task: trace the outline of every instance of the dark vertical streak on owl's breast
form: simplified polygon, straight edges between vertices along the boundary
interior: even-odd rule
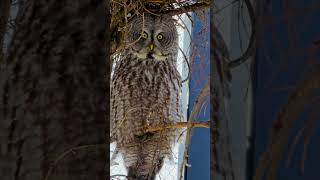
[[[170,82],[173,86],[174,90],[177,91],[177,87],[175,85],[174,79],[172,78],[177,78],[172,76],[173,75],[169,75]]]

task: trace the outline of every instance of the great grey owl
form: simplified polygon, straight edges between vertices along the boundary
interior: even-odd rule
[[[140,129],[143,127],[157,127],[178,121],[180,116],[180,98],[182,82],[179,73],[176,68],[176,62],[178,50],[178,33],[172,17],[165,15],[160,16],[148,14],[147,15],[134,17],[128,23],[127,42],[128,46],[116,64],[112,78],[111,93],[111,133],[112,139],[116,141],[118,150],[123,156],[129,179],[149,180],[153,180],[162,167],[165,156],[170,158],[172,145],[175,142],[180,132],[176,129],[168,129],[151,133],[145,133]]]

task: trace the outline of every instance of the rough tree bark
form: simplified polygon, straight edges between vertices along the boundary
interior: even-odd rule
[[[9,0],[1,0],[0,3],[0,62],[2,61],[3,57],[3,48],[5,33],[7,28],[7,24],[10,12],[10,7],[11,1]]]
[[[1,69],[0,80],[0,161],[0,174],[1,180],[73,180],[106,179],[107,147],[106,143],[107,125],[109,108],[108,97],[109,93],[108,82],[109,77],[108,73],[109,65],[106,61],[106,16],[105,2],[100,0],[80,0],[76,1],[68,0],[63,1],[49,0],[27,0],[22,2],[17,18],[17,29],[12,40],[5,66]]]
[[[211,156],[211,166],[210,173],[212,178],[215,179],[234,180],[238,178],[235,175],[234,158],[231,151],[232,139],[229,125],[230,121],[228,114],[227,103],[231,97],[230,90],[230,85],[232,77],[230,70],[228,66],[228,62],[230,62],[229,53],[226,45],[220,33],[216,27],[213,18],[210,19],[211,22],[210,25],[211,35],[210,39],[211,43],[210,60],[211,67],[210,74],[211,72],[210,95],[212,105],[211,108],[211,122],[210,126],[211,136],[211,150],[210,148]],[[211,7],[211,11],[213,12],[213,7]]]

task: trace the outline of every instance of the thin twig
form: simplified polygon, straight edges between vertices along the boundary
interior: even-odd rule
[[[207,82],[202,89],[199,94],[194,104],[193,108],[189,117],[188,122],[193,122],[200,109],[201,105],[201,103],[205,97],[209,94],[210,86],[210,82]],[[190,148],[188,148],[190,144],[191,138],[191,132],[190,128],[187,128],[186,140],[185,144],[185,148],[183,157],[185,157],[182,160],[182,164],[180,168],[180,180],[182,180],[183,175],[182,171],[183,172],[184,167],[187,163],[188,149]]]
[[[123,177],[128,178],[128,176],[126,175],[120,174],[116,174],[111,176],[110,175],[110,179],[112,180],[112,178],[114,178],[121,179],[116,177]]]
[[[182,83],[186,82],[190,77],[190,65],[188,60],[185,54],[179,46],[179,50],[183,53],[182,54],[184,57],[184,61],[186,62],[188,69],[188,74],[186,78],[182,81]]]
[[[254,10],[251,4],[250,0],[244,0],[245,3],[248,10],[249,16],[251,23],[251,34],[248,47],[246,50],[240,57],[229,62],[228,66],[229,68],[233,68],[237,67],[242,64],[253,54],[255,49],[256,35],[256,19]]]
[[[84,149],[102,147],[100,148],[105,148],[108,146],[105,144],[94,144],[92,145],[84,145],[71,148],[68,150],[60,154],[52,164],[49,169],[44,179],[44,180],[48,180],[49,178],[49,177],[55,168],[57,167],[58,163],[68,155],[72,153],[74,154],[76,151]]]
[[[270,142],[265,151],[261,156],[261,159],[257,166],[255,171],[254,180],[261,180],[264,176],[265,172],[267,172],[267,179],[271,180],[275,179],[278,168],[284,149],[287,145],[291,132],[295,124],[299,120],[297,118],[304,109],[307,104],[312,100],[314,92],[320,88],[320,65],[316,65],[312,67],[312,68],[304,78],[299,82],[294,91],[290,93],[287,103],[278,114],[278,115],[271,133]]]
[[[214,12],[213,13],[213,14],[217,14],[221,12],[223,10],[229,7],[229,6],[235,4],[233,3],[240,1],[238,0],[233,0],[233,1],[221,8]]]

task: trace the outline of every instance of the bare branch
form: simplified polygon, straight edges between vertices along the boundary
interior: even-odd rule
[[[73,154],[75,154],[75,152],[81,150],[91,148],[105,148],[108,146],[105,144],[94,144],[92,145],[87,145],[79,146],[71,148],[68,150],[60,154],[52,164],[49,169],[45,177],[44,176],[44,180],[48,180],[51,174],[56,167],[57,167],[58,163],[68,155]]]
[[[144,133],[160,131],[167,129],[183,128],[186,127],[188,128],[199,127],[209,128],[210,126],[209,121],[204,121],[206,122],[179,122],[171,124],[162,125],[157,127],[148,127],[140,128],[139,131],[144,131]]]
[[[190,70],[191,72],[190,67],[190,65],[186,55],[180,47],[179,48],[179,49],[181,52],[184,58],[185,63],[186,62],[188,69],[188,73],[187,77],[183,80],[182,79],[182,83],[187,82],[185,81],[189,80],[190,76]]]
[[[238,58],[231,61],[228,65],[229,68],[233,68],[237,67],[242,64],[253,54],[255,50],[256,34],[256,24],[255,13],[250,1],[251,0],[244,0],[245,3],[247,7],[251,23],[251,34],[248,47],[244,53]]]
[[[201,103],[205,97],[209,94],[210,86],[210,82],[207,82],[202,89],[199,94],[195,102],[188,121],[189,123],[193,121],[195,121],[194,120],[200,109],[201,105]],[[189,127],[187,130],[185,146],[185,149],[182,161],[182,166],[180,167],[180,171],[181,177],[180,175],[180,180],[182,179],[182,172],[185,164],[186,166],[187,162],[187,158],[186,160],[188,153],[188,148],[190,144],[191,140],[191,131]]]
[[[168,14],[172,16],[185,13],[192,12],[190,11],[204,10],[210,7],[210,4],[208,3],[203,2],[201,3],[196,3],[191,5],[176,9],[172,10],[168,10],[163,12],[164,14]]]
[[[303,111],[306,104],[312,100],[314,91],[320,89],[320,65],[315,65],[305,78],[301,80],[289,97],[287,103],[279,113],[275,122],[271,133],[270,142],[266,150],[262,155],[255,172],[254,180],[261,180],[267,170],[267,179],[271,180],[275,179],[279,164],[282,158],[282,154],[287,144],[295,123],[298,121],[299,114]]]
[[[126,34],[127,28],[127,21],[131,18],[128,18],[128,13],[132,17],[136,15],[140,15],[144,13],[148,13],[160,15],[161,14],[167,14],[172,16],[190,12],[191,11],[202,10],[207,9],[211,6],[209,2],[198,2],[189,5],[183,4],[178,1],[169,1],[157,0],[141,1],[143,0],[137,1],[131,1],[127,0],[120,3],[120,1],[112,0],[112,18],[110,28],[113,35],[111,41],[112,45],[111,54],[115,53],[124,47],[125,47],[123,39],[124,39],[124,34]],[[153,9],[148,7],[154,3],[158,3],[162,6],[157,6]],[[175,8],[174,4],[178,4],[180,6]],[[162,8],[167,7],[164,9]]]

